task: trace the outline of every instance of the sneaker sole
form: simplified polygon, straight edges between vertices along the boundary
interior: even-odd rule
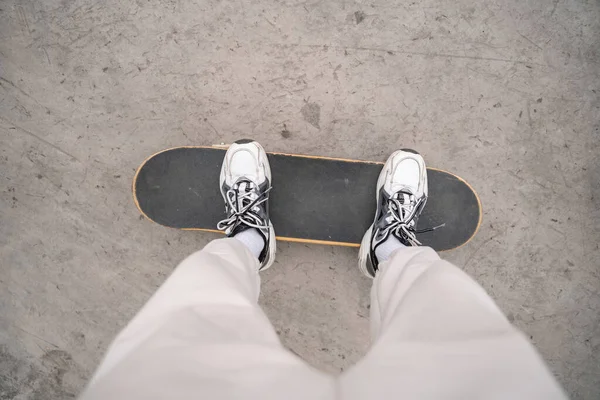
[[[360,248],[359,253],[359,259],[358,263],[359,269],[363,274],[369,278],[374,279],[374,277],[369,273],[368,268],[370,248],[370,244],[373,226],[373,223],[366,232],[362,239]]]
[[[269,242],[270,244],[268,258],[267,263],[258,270],[261,271],[261,272],[271,267],[275,261],[276,249],[276,236],[274,231],[274,227],[269,219]]]

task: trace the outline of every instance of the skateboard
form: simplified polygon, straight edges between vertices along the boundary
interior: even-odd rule
[[[376,208],[376,182],[384,163],[281,153],[267,153],[272,173],[272,189],[269,195],[269,212],[278,240],[286,241],[358,247],[365,232],[373,221]],[[146,159],[138,169],[133,180],[133,198],[140,212],[148,219],[164,226],[181,229],[216,232],[217,223],[225,217],[225,206],[219,188],[220,169],[226,150],[222,147],[195,146],[168,149],[155,154]],[[417,237],[422,243],[439,251],[454,249],[468,242],[476,233],[481,223],[482,215],[481,202],[473,188],[463,179],[451,173],[433,168],[428,168],[429,197],[417,224]]]

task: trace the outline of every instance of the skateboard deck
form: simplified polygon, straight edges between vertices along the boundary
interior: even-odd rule
[[[272,174],[272,189],[269,196],[269,212],[278,240],[358,247],[365,232],[373,221],[376,207],[375,185],[384,163],[278,153],[268,153]],[[150,220],[165,226],[180,229],[216,232],[217,223],[225,217],[225,207],[219,188],[220,169],[226,150],[222,148],[197,146],[172,148],[155,154],[144,161],[137,171],[133,183],[133,195],[135,203],[143,215]],[[418,222],[417,231],[444,225],[433,231],[418,233],[417,237],[422,243],[440,251],[453,249],[466,243],[475,235],[481,222],[482,213],[480,200],[471,186],[458,176],[435,168],[428,168],[429,197]]]

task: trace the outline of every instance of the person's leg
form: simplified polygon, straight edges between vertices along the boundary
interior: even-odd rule
[[[396,251],[388,261],[382,262],[374,281],[371,296],[371,326],[373,346],[368,355],[343,377],[343,392],[350,398],[386,398],[392,395],[408,399],[561,399],[566,397],[533,347],[521,333],[511,325],[485,291],[461,270],[441,259],[430,247],[405,247]]]
[[[202,250],[185,259],[111,345],[104,360],[81,399],[187,399],[195,398],[218,399],[279,399],[329,398],[333,388],[332,378],[309,367],[301,360],[283,348],[269,321],[257,304],[260,284],[258,261],[240,241],[232,238],[214,240]]]
[[[267,194],[270,187],[270,171],[265,152],[257,143],[245,141],[231,146],[224,161],[221,179],[221,189],[226,202],[227,216],[218,226],[230,237],[213,241],[202,250],[185,259],[114,341],[97,371],[82,395],[81,399],[281,399],[332,398],[336,382],[333,378],[310,367],[283,347],[267,318],[257,304],[260,288],[259,270],[267,268],[273,263],[275,254],[275,235],[268,217]]]
[[[381,204],[374,224],[365,237],[361,251],[361,269],[374,279],[371,295],[371,322],[373,346],[365,358],[343,376],[341,387],[345,397],[350,399],[395,397],[410,399],[492,399],[525,398],[547,399],[564,398],[563,393],[537,353],[522,334],[511,325],[485,291],[462,271],[440,258],[433,249],[420,246],[414,234],[418,212],[413,213],[415,207],[426,200],[426,179],[416,179],[414,175],[426,173],[424,164],[418,155],[395,154],[396,159],[385,165],[391,171],[387,179],[394,182],[380,182],[385,203],[391,198],[390,212]],[[406,158],[411,159],[410,165],[401,166]],[[399,188],[397,194],[391,187]]]

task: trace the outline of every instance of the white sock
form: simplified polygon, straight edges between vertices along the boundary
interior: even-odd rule
[[[396,237],[390,234],[386,240],[378,246],[375,250],[375,254],[379,262],[382,262],[390,258],[390,257],[394,251],[400,248],[407,247],[399,241]]]
[[[259,258],[262,251],[263,251],[265,243],[263,238],[261,234],[255,229],[247,229],[233,236],[236,239],[243,243],[250,251],[256,258]]]

